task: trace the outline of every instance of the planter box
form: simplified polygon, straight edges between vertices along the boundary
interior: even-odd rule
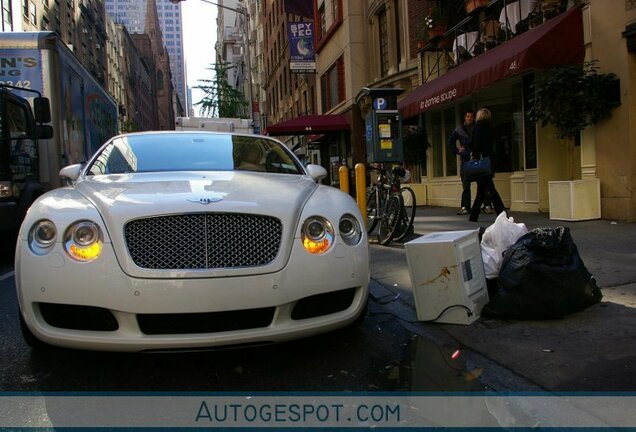
[[[597,219],[601,218],[600,190],[600,182],[598,179],[561,181],[549,181],[549,197],[550,219],[572,221]]]

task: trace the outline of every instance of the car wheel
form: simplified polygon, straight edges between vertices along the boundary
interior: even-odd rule
[[[29,347],[35,350],[41,350],[50,348],[51,346],[43,342],[36,337],[35,337],[26,324],[22,315],[19,311],[20,324],[21,332],[24,340]]]

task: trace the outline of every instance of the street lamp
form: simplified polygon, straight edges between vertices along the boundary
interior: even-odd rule
[[[243,19],[241,25],[241,29],[244,33],[243,38],[244,39],[243,44],[245,48],[245,67],[247,71],[247,81],[248,87],[247,96],[249,100],[248,107],[252,125],[252,129],[255,126],[253,104],[251,66],[250,44],[249,31],[249,14],[245,6],[239,6],[239,8],[235,8],[227,6],[214,2],[206,0],[199,0],[199,1],[232,11],[243,16]],[[186,0],[170,0],[171,3],[176,4]]]

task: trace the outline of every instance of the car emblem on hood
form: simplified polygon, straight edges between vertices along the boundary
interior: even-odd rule
[[[197,200],[192,199],[188,199],[187,201],[201,204],[206,205],[217,202],[221,201],[223,198],[219,197],[215,197],[211,198],[201,198]]]

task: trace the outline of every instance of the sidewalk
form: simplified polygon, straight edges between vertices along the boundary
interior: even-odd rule
[[[528,228],[568,226],[585,265],[594,276],[604,296],[601,303],[561,320],[519,321],[481,319],[469,326],[417,322],[410,278],[403,245],[395,243],[388,247],[378,246],[374,236],[370,236],[371,286],[371,300],[393,298],[392,302],[383,306],[400,318],[412,332],[442,343],[453,343],[461,347],[467,367],[482,370],[481,380],[498,391],[636,391],[636,224],[601,220],[574,222],[550,220],[547,214],[510,212],[515,221],[525,223]],[[419,207],[415,222],[415,237],[432,232],[474,229],[494,223],[495,215],[481,215],[479,223],[468,222],[467,216],[457,216],[454,208]]]

